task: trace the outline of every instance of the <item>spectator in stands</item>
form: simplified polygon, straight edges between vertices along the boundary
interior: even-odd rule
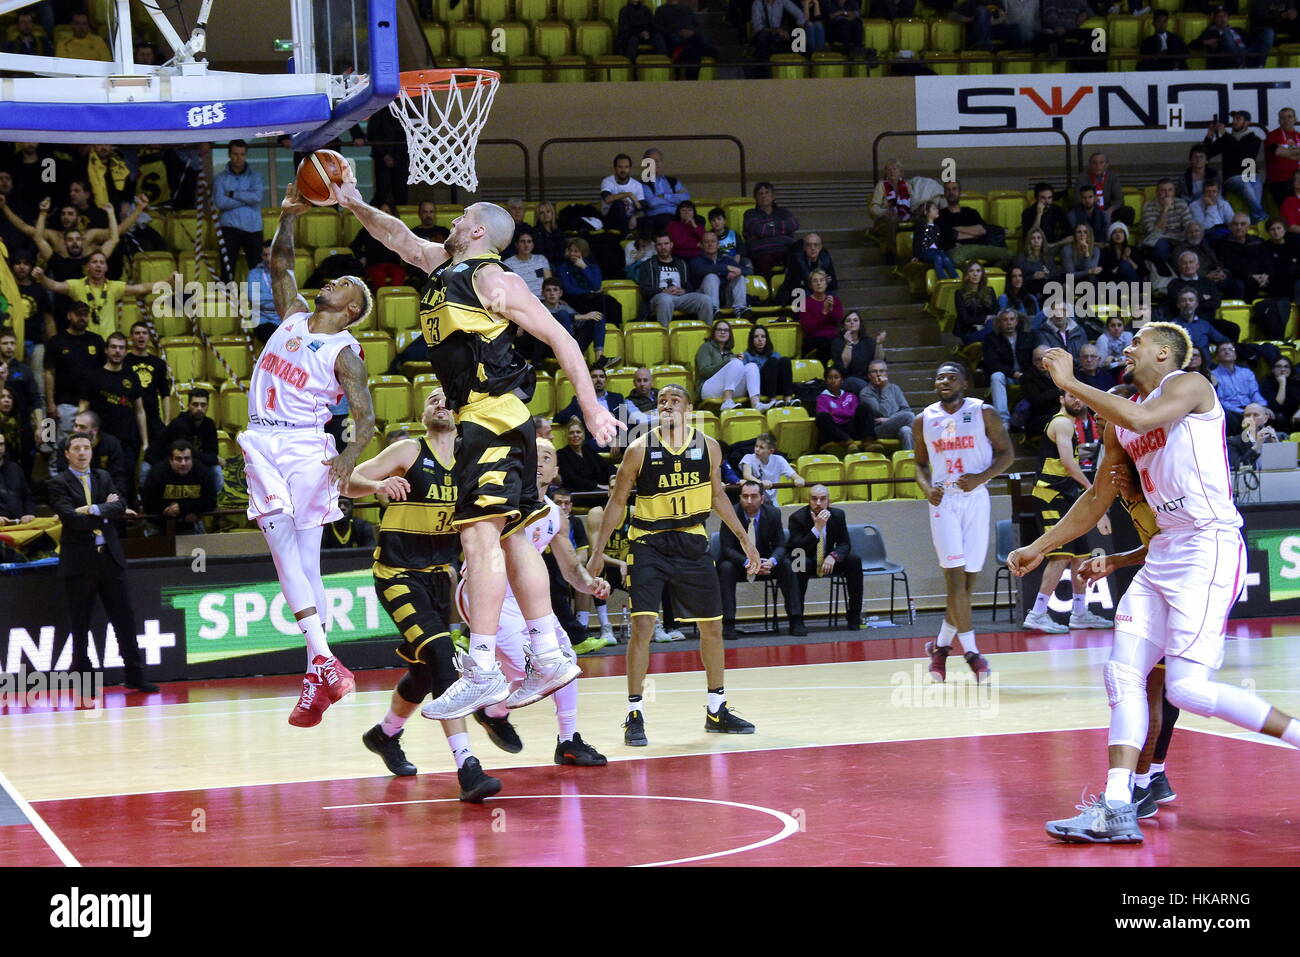
[[[195,469],[193,445],[183,439],[177,439],[168,446],[168,459],[151,469],[143,485],[142,502],[144,512],[151,518],[146,534],[163,534],[166,530],[166,519],[174,519],[174,535],[204,534],[203,517],[215,508],[217,491],[210,472],[202,468]]]
[[[675,254],[689,261],[700,255],[702,239],[705,229],[701,218],[697,216],[694,203],[689,200],[683,200],[677,207],[676,218],[667,224],[666,230],[673,240]]]
[[[943,232],[937,222],[941,210],[934,200],[925,200],[916,209],[912,243],[913,261],[927,264],[934,269],[938,279],[958,279],[958,272],[954,264],[942,247]],[[887,248],[886,260],[888,263],[890,254]]]
[[[99,416],[103,430],[117,438],[121,444],[133,473],[148,434],[147,420],[143,402],[143,393],[137,379],[124,368],[127,351],[127,339],[121,332],[113,331],[106,339],[103,364],[82,384],[82,408],[88,408]],[[134,481],[128,481],[125,491],[129,500],[134,500]]]
[[[866,387],[870,365],[877,356],[884,357],[886,332],[882,330],[875,337],[865,336],[860,315],[856,312],[850,312],[843,317],[840,324],[840,334],[832,343],[830,351],[830,364],[841,371],[844,378],[844,388],[856,394]]]
[[[840,455],[861,451],[864,440],[876,438],[869,408],[856,395],[843,389],[843,377],[838,368],[831,367],[825,374],[825,389],[817,396],[815,417],[818,429],[820,451]]]
[[[207,414],[211,395],[206,389],[194,388],[187,393],[187,409],[175,417],[159,434],[146,453],[146,462],[151,468],[166,461],[173,443],[180,439],[186,440],[194,451],[194,457],[199,465],[214,473],[213,480],[219,489],[224,484],[221,474],[225,461],[220,457],[216,424]]]
[[[101,336],[88,330],[90,309],[84,302],[77,302],[68,310],[65,329],[54,337],[47,346],[44,371],[46,408],[48,415],[59,422],[60,435],[66,435],[73,427],[73,421],[78,411],[83,386],[103,362],[105,342]]]
[[[247,163],[247,143],[237,138],[228,145],[229,160],[225,168],[214,177],[213,190],[213,201],[220,213],[219,222],[223,239],[230,256],[229,268],[233,270],[242,249],[250,270],[261,262],[263,232],[261,212],[265,187],[261,174]],[[223,278],[228,281],[231,277],[223,260]]]
[[[875,184],[869,208],[871,219],[870,230],[880,236],[883,245],[885,262],[890,265],[896,263],[896,238],[899,225],[912,221],[912,210],[910,188],[904,176],[902,164],[896,159],[886,161],[883,178]],[[914,236],[914,255],[916,240]]]
[[[903,450],[913,449],[913,431],[912,426],[915,416],[905,395],[897,384],[889,382],[888,365],[882,355],[871,362],[868,372],[868,381],[858,394],[859,401],[866,408],[875,436],[881,439],[898,439]]]
[[[1082,173],[1075,187],[1079,189],[1086,185],[1090,185],[1094,188],[1097,206],[1105,212],[1108,218],[1107,223],[1114,221],[1121,221],[1131,226],[1134,221],[1134,211],[1124,204],[1124,190],[1119,178],[1109,167],[1108,157],[1104,153],[1096,152],[1090,156],[1088,168]],[[1105,230],[1097,230],[1094,224],[1094,235],[1105,235]]]
[[[997,296],[988,283],[988,278],[984,267],[977,261],[968,264],[965,269],[962,283],[954,297],[956,318],[952,332],[966,345],[982,340],[986,333],[987,320],[997,311]]]
[[[799,244],[791,247],[785,262],[786,271],[784,281],[776,301],[781,305],[790,305],[801,288],[806,292],[810,289],[810,278],[813,272],[820,271],[827,277],[827,292],[835,292],[838,288],[833,259],[824,246],[820,234],[808,233]]]
[[[558,224],[554,205],[550,201],[542,200],[536,205],[536,222],[531,229],[535,242],[535,251],[544,256],[551,264],[553,270],[564,260],[567,238]]]
[[[1205,183],[1219,180],[1219,173],[1208,165],[1208,151],[1203,144],[1198,143],[1191,146],[1189,150],[1189,166],[1178,180],[1177,187],[1177,194],[1191,204],[1201,197]]]
[[[515,255],[503,261],[503,265],[523,279],[532,293],[540,299],[542,295],[542,285],[544,280],[551,278],[551,272],[548,261],[540,255],[534,255],[535,241],[532,233],[525,233],[520,236],[516,243]],[[557,283],[561,288],[563,292],[563,284]]]
[[[1048,245],[1045,233],[1040,229],[1032,228],[1024,237],[1021,251],[1017,256],[1014,263],[1015,268],[1021,269],[1026,281],[1026,288],[1037,297],[1042,297],[1045,284],[1052,280],[1058,272],[1056,255]]]
[[[773,406],[792,403],[794,394],[791,359],[776,351],[765,327],[756,325],[750,328],[747,347],[742,357],[746,365],[756,365],[759,369],[760,394],[769,397]]]
[[[610,478],[615,468],[612,462],[602,457],[595,449],[580,418],[573,416],[565,422],[566,445],[557,450],[557,460],[563,485],[571,492],[608,491]]]
[[[1200,375],[1208,381],[1213,388],[1215,382],[1215,378],[1212,372],[1205,350],[1194,346],[1190,354],[1186,371]]]
[[[642,264],[655,256],[653,235],[649,233],[648,228],[642,225],[635,234],[631,235],[624,244],[625,276],[629,279],[639,282]]]
[[[730,324],[725,320],[718,320],[713,323],[705,340],[697,351],[694,364],[696,381],[699,385],[700,400],[705,401],[721,398],[721,410],[725,411],[739,405],[734,397],[736,393],[749,398],[751,407],[764,412],[773,403],[761,401],[761,369],[757,364],[747,363],[735,351],[735,343]]]
[[[997,307],[999,311],[1010,308],[1018,314],[1026,318],[1033,316],[1039,311],[1039,300],[1029,291],[1026,281],[1024,269],[1018,265],[1011,267],[1007,273],[1005,291],[998,296]]]
[[[807,32],[806,45],[806,52],[819,52],[826,48],[826,25],[823,19],[823,13],[820,0],[801,0],[801,8],[804,18],[804,26]]]
[[[435,239],[435,232],[443,228],[436,225],[436,205],[431,201],[426,200],[419,203],[417,209],[419,224],[411,230],[418,237],[427,241]]]
[[[377,544],[373,523],[355,516],[353,499],[346,496],[339,496],[339,506],[342,516],[337,520],[326,525],[323,530],[321,548],[373,548]]]
[[[672,238],[665,232],[655,237],[655,257],[647,261],[641,269],[639,282],[642,293],[655,319],[665,327],[669,326],[674,310],[693,311],[699,321],[710,322],[713,317],[713,303],[707,295],[693,290],[693,284],[686,262],[674,254]]]
[[[679,0],[665,0],[656,10],[654,16],[655,25],[663,36],[671,58],[677,63],[699,64],[704,57],[717,58],[717,51],[701,33],[694,11]],[[685,79],[698,79],[699,68],[685,70]]]
[[[4,432],[0,430],[0,524],[25,524],[35,519],[36,505],[23,469],[19,461],[18,450],[10,447],[8,438]]]
[[[774,188],[770,182],[762,181],[754,187],[755,208],[744,212],[742,231],[745,246],[756,273],[770,279],[773,269],[785,260],[799,226],[799,222],[790,211],[775,204]]]
[[[1288,232],[1295,233],[1300,233],[1300,168],[1292,174],[1291,191],[1280,204],[1279,215],[1286,222]]]
[[[108,205],[116,209],[124,203],[131,201],[135,195],[134,171],[129,167],[125,159],[110,144],[97,144],[92,146],[86,158],[88,179],[92,189],[92,202],[101,209]]]
[[[716,566],[723,613],[723,636],[725,640],[737,640],[735,589],[740,580],[776,581],[784,598],[791,636],[806,636],[801,597],[790,563],[786,555],[785,537],[781,514],[774,504],[765,503],[759,482],[747,480],[742,484],[735,512],[762,560],[761,566],[750,575],[746,571],[746,556],[735,534],[724,524],[720,532],[720,556]]]
[[[72,35],[66,36],[56,44],[55,55],[60,58],[65,58],[109,61],[113,59],[107,44],[102,37],[91,31],[88,16],[82,12],[74,12],[71,19]]]
[[[34,424],[34,415],[38,421],[42,409],[40,384],[32,367],[17,358],[17,336],[10,327],[0,327],[0,366],[6,370],[6,376],[1,384],[11,392],[14,400],[14,413],[22,426],[22,431],[27,438],[24,447],[32,446],[31,436]]]
[[[1204,229],[1194,220],[1187,225],[1185,241],[1176,247],[1172,260],[1176,264],[1185,251],[1194,253],[1198,257],[1200,273],[1218,286],[1229,278],[1213,249],[1207,241]]]
[[[1063,348],[1070,352],[1077,364],[1083,349],[1088,343],[1087,332],[1073,317],[1067,304],[1058,300],[1047,315],[1047,320],[1038,331],[1036,345],[1045,345],[1051,348]]]
[[[1079,203],[1065,215],[1071,231],[1063,241],[1057,245],[1065,245],[1073,239],[1073,231],[1078,225],[1085,224],[1092,228],[1094,236],[1108,235],[1111,218],[1099,204],[1096,188],[1089,182],[1078,187]]]
[[[1187,223],[1192,220],[1191,212],[1186,202],[1176,197],[1174,180],[1166,177],[1158,181],[1156,197],[1144,205],[1142,220],[1144,236],[1139,247],[1145,251],[1147,260],[1161,267],[1169,261],[1176,243],[1184,240]]]
[[[1112,371],[1101,366],[1101,352],[1094,344],[1085,344],[1081,350],[1078,359],[1078,369],[1075,376],[1082,382],[1103,391],[1107,391],[1116,384],[1116,377]]]
[[[603,362],[606,337],[606,321],[600,312],[595,310],[579,313],[562,301],[563,287],[558,279],[547,277],[542,284],[542,303],[574,339],[583,353],[590,345],[594,352],[594,364]],[[525,333],[520,333],[521,350],[527,348],[523,345],[525,338],[532,347],[528,354],[532,361],[537,362],[554,357],[549,347]]]
[[[727,214],[723,209],[715,207],[708,212],[708,227],[717,237],[719,244],[719,250],[725,255],[743,256],[745,251],[742,242],[733,229],[728,225]]]
[[[1228,235],[1213,245],[1218,258],[1226,273],[1226,278],[1218,283],[1225,298],[1254,300],[1266,295],[1269,279],[1263,240],[1250,234],[1250,217],[1244,213],[1235,213],[1230,222]]]
[[[1018,405],[1012,416],[1012,428],[1023,421],[1025,437],[1023,442],[1029,447],[1036,449],[1050,419],[1060,411],[1060,391],[1044,368],[1042,358],[1052,347],[1041,345],[1034,347],[1032,354],[1032,367],[1023,374],[1020,380],[1023,410]]]
[[[1017,49],[1028,44],[1019,27],[1009,22],[1004,0],[962,0],[953,8],[950,19],[967,25],[967,49],[992,51],[994,40],[1010,49]]]
[[[111,209],[107,210],[92,204],[92,188],[86,178],[76,178],[69,183],[68,194],[69,204],[75,209],[78,219],[75,225],[83,230],[104,229],[109,228],[109,217],[112,213]]]
[[[1012,309],[1004,308],[996,316],[993,329],[983,341],[980,368],[989,378],[992,404],[1006,426],[1010,426],[1011,414],[1008,397],[1008,386],[1019,383],[1022,377],[1033,365],[1033,336],[1022,330],[1022,317]]]
[[[1262,407],[1267,403],[1260,390],[1259,383],[1254,373],[1249,368],[1237,366],[1236,361],[1237,355],[1236,346],[1230,342],[1221,342],[1216,347],[1215,384],[1216,392],[1227,416],[1227,430],[1230,435],[1240,431],[1242,426],[1242,416],[1248,404],[1256,403]]]
[[[1179,255],[1177,261],[1177,276],[1166,286],[1167,301],[1176,303],[1183,289],[1189,288],[1196,292],[1198,297],[1197,314],[1206,317],[1211,317],[1215,315],[1222,301],[1222,296],[1214,282],[1207,276],[1201,274],[1199,257],[1195,253],[1188,251]]]
[[[750,39],[756,60],[766,62],[774,54],[791,52],[791,32],[785,25],[787,18],[797,27],[803,27],[806,21],[803,10],[791,0],[753,0],[751,7],[751,17],[752,33]]]
[[[1260,385],[1260,390],[1273,417],[1283,427],[1290,428],[1294,425],[1300,425],[1300,380],[1295,375],[1293,364],[1286,357],[1280,357],[1272,363],[1269,374]]]
[[[1200,197],[1188,206],[1192,219],[1201,226],[1208,239],[1215,240],[1223,238],[1228,232],[1228,226],[1234,214],[1232,207],[1220,194],[1221,184],[1216,178],[1205,183]]]
[[[843,576],[848,589],[847,630],[861,629],[863,582],[861,557],[852,553],[844,511],[831,506],[831,497],[826,485],[815,485],[809,491],[809,504],[793,512],[789,517],[786,555],[793,557],[800,554],[806,559],[801,566],[806,570],[795,573],[801,601],[805,603],[807,583],[810,577]]]
[[[667,51],[664,37],[656,26],[654,11],[640,0],[630,0],[619,12],[616,32],[615,51],[635,62],[641,51],[642,46],[649,46],[654,54],[665,55]]]
[[[1295,0],[1256,0],[1251,5],[1251,21],[1253,25],[1268,25],[1275,30],[1276,38],[1283,43],[1293,43],[1300,39],[1300,15]]]
[[[1139,282],[1139,275],[1129,242],[1129,229],[1123,222],[1117,222],[1110,227],[1107,244],[1101,248],[1098,263],[1100,268],[1099,279],[1109,282]]]
[[[1269,286],[1270,294],[1274,296],[1284,296],[1300,278],[1300,236],[1288,231],[1285,221],[1279,217],[1272,217],[1266,223],[1267,238],[1264,244],[1264,254],[1270,279]]]
[[[603,365],[594,364],[589,367],[591,383],[598,403],[612,415],[626,421],[638,421],[638,415],[625,408],[625,398],[621,393],[607,391],[607,371]],[[555,415],[555,422],[566,423],[576,417],[586,425],[576,397]],[[607,451],[608,447],[599,445],[592,439],[587,442],[591,448],[598,452]]]
[[[1246,407],[1241,417],[1240,428],[1227,439],[1227,450],[1230,467],[1235,470],[1240,467],[1254,467],[1259,458],[1261,445],[1285,440],[1286,433],[1280,433],[1269,424],[1269,411],[1260,404],[1252,403]]]
[[[576,310],[600,312],[606,321],[618,326],[623,323],[622,307],[614,298],[601,291],[603,279],[600,268],[595,262],[589,261],[590,247],[584,238],[576,236],[569,238],[565,248],[565,259],[558,264],[556,275],[562,286],[566,302]]]
[[[363,266],[363,277],[372,288],[388,285],[400,285],[406,282],[406,267],[401,257],[363,226],[358,231],[350,244],[351,251]],[[372,198],[371,205],[390,216],[397,217],[396,207],[379,194]]]
[[[29,226],[17,210],[14,182],[12,174],[7,169],[0,169],[0,208],[3,212],[0,222],[0,242],[3,242],[11,255],[22,254],[30,255],[35,252],[35,226]],[[33,218],[43,218],[39,216]]]
[[[1262,206],[1263,182],[1256,168],[1262,141],[1250,127],[1251,115],[1248,111],[1238,110],[1230,113],[1231,129],[1218,120],[1211,123],[1204,141],[1208,156],[1222,155],[1224,185],[1227,193],[1241,197],[1248,207],[1252,224],[1268,218]],[[1248,169],[1251,175],[1248,180],[1245,175]]]
[[[746,278],[752,271],[747,262],[740,260],[737,256],[724,254],[719,251],[718,238],[713,231],[705,231],[701,240],[701,252],[688,262],[692,281],[699,292],[709,298],[715,311],[725,306],[734,310],[739,315],[748,314]],[[679,251],[674,240],[674,252]]]
[[[1254,68],[1263,67],[1274,42],[1275,34],[1271,28],[1265,26],[1249,39],[1230,25],[1228,8],[1220,6],[1213,12],[1210,24],[1193,45],[1205,50],[1209,54],[1206,66],[1210,69],[1239,69],[1245,67]]]
[[[1174,300],[1178,311],[1168,321],[1181,325],[1187,332],[1195,348],[1203,350],[1211,344],[1217,344],[1232,341],[1198,314],[1200,299],[1195,289],[1189,287],[1182,290]]]
[[[1100,367],[1117,374],[1123,370],[1127,362],[1124,352],[1133,341],[1133,333],[1125,329],[1124,319],[1120,316],[1110,316],[1107,321],[1105,330],[1095,343],[1100,359]]]
[[[644,220],[653,230],[663,231],[671,221],[678,218],[680,204],[690,199],[690,192],[679,180],[666,174],[662,152],[656,148],[648,148],[642,157],[652,161],[647,174],[643,173],[643,190],[647,205]],[[673,9],[687,9],[674,1]]]
[[[864,27],[859,0],[822,0],[828,42],[832,45],[839,45],[847,59],[854,59],[864,45]]]
[[[35,36],[33,14],[29,11],[22,11],[17,13],[16,22],[16,36],[5,48],[7,53],[32,56],[51,56],[55,53],[47,37]]]
[[[90,436],[93,467],[108,472],[112,479],[115,487],[126,488],[129,480],[131,465],[127,462],[125,454],[120,443],[112,436],[102,432],[98,415],[88,409],[75,415],[75,432]],[[60,448],[51,467],[51,472],[56,474],[67,469],[68,465],[65,448]]]
[[[1296,111],[1286,106],[1279,111],[1277,128],[1269,132],[1264,142],[1266,162],[1266,187],[1270,192],[1279,208],[1287,197],[1293,194],[1293,175],[1300,167],[1300,131],[1296,127]]]
[[[51,278],[38,268],[32,271],[32,278],[39,282],[50,292],[67,296],[74,301],[87,304],[90,330],[103,338],[117,328],[117,306],[122,299],[148,295],[152,289],[151,284],[125,282],[107,278],[108,260],[103,252],[95,252],[86,259],[86,277],[59,281]]]
[[[1139,52],[1141,57],[1136,68],[1140,71],[1154,71],[1187,70],[1188,47],[1183,37],[1169,29],[1169,11],[1159,9],[1152,12],[1152,33],[1140,41]]]
[[[532,232],[533,228],[525,221],[526,205],[520,198],[509,198],[505,205],[514,222],[514,229],[511,241],[507,247],[500,253],[505,259],[515,255],[516,245],[519,237],[526,232]]]
[[[1061,249],[1062,270],[1067,277],[1073,276],[1076,289],[1082,284],[1094,282],[1103,270],[1100,264],[1101,251],[1096,244],[1091,227],[1086,224],[1080,224],[1074,228],[1072,242]]]
[[[958,181],[949,181],[944,188],[945,208],[938,218],[938,223],[943,233],[942,245],[957,268],[965,268],[967,264],[976,259],[1000,266],[1009,266],[1014,260],[1014,253],[1005,247],[985,244],[984,240],[988,238],[988,227],[977,210],[960,205],[961,187]]]
[[[366,139],[369,143],[374,181],[374,194],[381,199],[395,206],[407,204],[408,199],[408,181],[410,162],[409,152],[404,131],[399,120],[388,110],[382,108],[369,117],[366,127]]]
[[[646,201],[641,182],[631,175],[632,163],[631,157],[624,153],[619,153],[614,160],[614,172],[603,179],[600,185],[600,195],[602,216],[605,227],[623,233],[635,230],[640,216],[646,210]],[[627,10],[634,8],[644,11],[647,17],[651,16],[648,9],[637,0],[620,12],[620,21]]]
[[[817,269],[808,276],[809,290],[803,298],[802,308],[796,314],[803,331],[803,352],[805,356],[812,354],[824,364],[830,362],[832,345],[839,332],[839,326],[844,314],[843,301],[827,292],[829,279],[824,271]]]
[[[282,320],[275,307],[270,269],[270,257],[271,245],[270,241],[264,241],[262,247],[261,260],[257,266],[250,270],[247,280],[252,311],[250,318],[255,323],[252,334],[255,340],[264,345],[280,324]]]
[[[1037,229],[1043,233],[1047,244],[1051,246],[1062,245],[1068,243],[1072,230],[1067,214],[1055,201],[1055,192],[1051,184],[1040,182],[1034,187],[1035,201],[1021,213],[1021,234],[1027,237],[1032,230]]]
[[[654,386],[652,372],[647,368],[643,366],[635,370],[633,380],[633,388],[626,398],[626,402],[648,418],[657,418],[657,390]]]
[[[804,487],[805,481],[786,458],[776,452],[776,441],[771,433],[763,433],[756,438],[753,452],[744,456],[741,460],[741,472],[745,481],[757,482],[762,487],[765,501],[773,505],[777,504],[776,484],[788,478],[795,487]]]
[[[137,321],[131,325],[130,349],[125,360],[125,368],[138,382],[145,411],[147,430],[146,442],[151,442],[164,427],[164,405],[169,402],[173,385],[171,374],[165,361],[150,352],[151,339],[149,325],[143,321]]]

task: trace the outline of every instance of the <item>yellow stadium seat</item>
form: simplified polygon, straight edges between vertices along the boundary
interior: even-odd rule
[[[787,358],[798,356],[802,332],[798,322],[778,321],[765,324],[769,340],[776,352]]]
[[[595,69],[595,80],[603,82],[631,82],[633,70],[631,62],[627,57],[620,55],[604,55],[591,58]]]
[[[765,414],[752,409],[730,409],[722,412],[720,417],[721,425],[721,439],[729,445],[739,442],[752,440],[767,430]]]
[[[892,460],[892,473],[894,480],[893,497],[900,499],[921,499],[920,489],[915,480],[915,458],[912,450],[901,450],[894,453]]]
[[[621,367],[606,370],[606,385],[607,391],[617,393],[625,396],[629,394],[632,389],[636,370],[630,367]]]
[[[170,248],[181,254],[192,256],[195,248],[194,234],[201,232],[205,248],[211,249],[215,248],[215,238],[205,222],[199,220],[196,212],[192,210],[175,211],[167,221],[167,241]]]
[[[725,197],[720,204],[726,213],[728,227],[736,232],[738,236],[742,234],[744,215],[749,210],[755,208],[754,201],[748,197]],[[747,279],[747,289],[751,287]]]
[[[534,51],[536,55],[551,59],[569,54],[571,50],[571,41],[570,30],[567,24],[554,21],[548,21],[536,24],[533,35]]]
[[[585,57],[574,55],[563,55],[550,58],[551,74],[553,82],[568,83],[578,83],[585,82],[587,78],[587,61]]]
[[[961,205],[976,210],[981,216],[987,219],[988,212],[987,197],[984,193],[978,192],[967,192],[963,190],[961,197]]]
[[[671,384],[678,385],[686,389],[689,394],[694,395],[694,387],[692,367],[679,364],[663,364],[649,366],[655,388],[659,388]]]
[[[545,60],[537,56],[511,56],[509,60],[509,68],[508,75],[511,82],[518,83],[538,83],[545,82]]]
[[[296,282],[301,293],[314,270],[314,261],[312,255],[308,250],[301,248],[296,248],[294,253],[295,259],[294,269]]]
[[[386,332],[380,331],[361,331],[354,334],[364,353],[363,357],[368,373],[372,376],[385,376],[396,354],[393,338]]]
[[[961,279],[943,279],[936,283],[926,310],[930,315],[939,320],[941,330],[948,331],[955,319],[955,295],[961,284]]]
[[[550,375],[539,374],[533,396],[527,406],[532,415],[541,415],[549,418],[553,417],[556,411],[556,391],[554,379]]]
[[[462,22],[451,24],[449,38],[450,51],[452,55],[462,59],[484,56],[487,52],[487,34],[483,25],[478,23]]]
[[[431,391],[441,385],[437,376],[431,373],[423,373],[415,376],[412,382],[411,391],[411,416],[417,419],[422,418],[424,404]]]
[[[139,252],[132,257],[131,266],[136,283],[152,284],[159,281],[171,283],[177,270],[176,258],[169,251]]]
[[[698,320],[674,320],[670,325],[669,333],[670,339],[669,357],[673,363],[679,363],[693,368],[695,357],[700,348],[708,337],[709,324]]]
[[[473,10],[476,17],[479,21],[489,25],[496,25],[509,19],[509,0],[475,0]]]
[[[657,323],[633,322],[625,322],[623,328],[624,344],[627,355],[624,357],[629,364],[640,366],[652,366],[665,363],[669,356],[669,331]]]
[[[638,314],[640,303],[640,295],[637,283],[631,280],[623,279],[607,279],[602,282],[601,291],[615,299],[621,306],[624,325],[633,322]]]
[[[1034,72],[1035,58],[1032,53],[1008,52],[1000,52],[997,56],[997,60],[999,71],[1006,74],[1026,74]]]
[[[592,0],[556,0],[556,7],[555,14],[557,20],[565,21],[573,24],[590,19],[592,14]]]
[[[497,21],[488,21],[490,25],[488,36],[488,51],[492,54],[508,58],[527,55],[531,52],[531,32],[527,24],[516,21],[505,22]]]
[[[567,406],[575,397],[576,393],[572,383],[562,371],[555,374],[555,414],[557,414]]]
[[[720,424],[718,416],[712,412],[706,411],[694,411],[691,416],[691,425],[708,436],[715,439],[719,438],[720,430]]]
[[[768,302],[771,298],[771,290],[767,281],[762,276],[756,275],[746,276],[746,292],[747,300],[755,302]]]
[[[334,255],[352,255],[351,248],[344,246],[327,246],[325,247],[319,247],[313,250],[313,259],[314,267],[319,267],[325,260]]]
[[[1107,50],[1124,49],[1131,49],[1135,50],[1139,47],[1142,34],[1143,18],[1129,15],[1113,15],[1108,18],[1107,25]]]
[[[206,351],[197,337],[185,335],[161,339],[159,344],[160,350],[172,373],[174,380],[178,382],[199,380],[206,377]]]
[[[891,495],[891,464],[881,456],[877,458],[861,458],[849,455],[846,459],[846,480],[885,480],[877,484],[865,484],[846,487],[849,501],[874,501],[888,499]],[[859,453],[859,455],[872,455],[872,453]]]
[[[404,286],[385,286],[377,291],[375,309],[378,327],[395,335],[410,331],[419,331],[419,292],[412,287]]]
[[[893,25],[891,21],[886,19],[864,19],[863,23],[864,29],[864,45],[868,48],[875,49],[878,55],[896,49],[893,43]]]
[[[221,387],[215,398],[217,407],[214,412],[221,425],[233,435],[248,425],[248,394],[240,388],[239,382],[227,381]]]
[[[445,22],[462,21],[468,18],[467,4],[463,3],[453,4],[452,0],[432,0],[433,10],[433,19],[438,22]]]
[[[963,24],[953,21],[936,19],[929,24],[929,34],[927,50],[935,52],[954,53],[964,50],[965,44],[965,28]]]
[[[545,20],[549,14],[550,0],[516,0],[515,7],[515,18],[523,21],[532,25]]]
[[[411,405],[410,391],[412,385],[402,376],[379,375],[369,377],[368,386],[371,393],[375,418],[384,423],[404,421],[408,416]]]
[[[827,51],[820,51],[811,54],[813,76],[818,79],[833,78],[846,78],[849,74],[849,67],[843,54]]]
[[[985,271],[989,287],[999,296],[1005,292],[1006,276],[1004,269],[996,267],[987,267]]]
[[[809,487],[822,482],[843,480],[845,476],[843,462],[835,455],[801,455],[796,464],[796,470],[805,480],[805,486],[794,490],[796,502],[807,503]],[[832,493],[833,500],[843,494],[837,487]]]
[[[908,50],[919,52],[925,50],[928,40],[928,25],[926,21],[918,19],[898,19],[893,22],[893,40],[891,50]]]
[[[638,57],[635,66],[638,81],[645,82],[666,82],[672,79],[671,61],[667,56],[655,54],[645,54]]]
[[[960,55],[962,61],[959,65],[961,75],[990,75],[996,72],[996,66],[993,54],[987,51],[964,51]]]
[[[217,433],[218,455],[223,459],[228,459],[237,456],[242,456],[242,452],[231,434],[222,429],[218,429]]]
[[[611,26],[603,21],[585,20],[576,24],[574,34],[574,40],[577,53],[585,57],[593,58],[612,54],[614,38]]]
[[[325,247],[335,247],[343,245],[343,239],[339,214],[332,208],[313,208],[300,215],[297,221],[297,234],[295,238],[298,245],[314,248]]]
[[[769,60],[772,79],[801,79],[806,77],[808,73],[808,64],[802,55],[790,53],[773,54]]]
[[[1183,12],[1170,17],[1171,21],[1177,20],[1177,28],[1176,32],[1180,35],[1190,44],[1200,36],[1206,29],[1209,23],[1209,17],[1206,13],[1192,12]]]
[[[823,364],[819,360],[792,358],[792,376],[795,383],[824,379],[825,371]]]
[[[229,379],[246,380],[250,375],[254,358],[249,348],[249,338],[243,335],[224,335],[212,337],[209,341],[214,352],[225,360],[225,365],[210,356],[209,370],[213,379],[219,382],[223,382]],[[228,364],[233,373],[225,370]]]
[[[1247,341],[1251,338],[1250,321],[1252,309],[1251,304],[1238,300],[1223,300],[1218,313],[1218,318],[1235,326],[1239,331],[1239,341]]]
[[[816,423],[802,406],[787,406],[767,410],[765,414],[769,432],[773,434],[776,440],[778,449],[789,459],[793,459],[813,449],[816,438]]]
[[[988,199],[989,215],[988,222],[1001,226],[1010,235],[1018,234],[1020,228],[1021,216],[1026,205],[1023,194],[1017,191],[996,191],[991,193]]]
[[[597,14],[599,18],[613,25],[617,25],[620,12],[626,4],[625,0],[597,0]]]

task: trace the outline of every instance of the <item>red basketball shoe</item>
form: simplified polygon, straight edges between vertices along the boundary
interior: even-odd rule
[[[343,697],[353,691],[355,687],[355,675],[334,656],[327,658],[318,654],[313,661],[313,666],[318,672],[331,703],[337,702]]]
[[[950,651],[950,646],[941,646],[933,641],[925,643],[924,650],[930,659],[929,672],[934,681],[943,682],[946,677],[946,661]]]
[[[330,705],[331,701],[321,677],[314,672],[309,672],[304,675],[302,692],[288,719],[289,723],[296,727],[313,727],[320,723],[323,714]]]

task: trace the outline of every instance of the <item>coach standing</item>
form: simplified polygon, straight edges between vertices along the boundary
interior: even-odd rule
[[[78,432],[69,437],[66,453],[69,468],[49,479],[48,498],[63,526],[57,576],[64,581],[73,644],[72,671],[91,672],[87,644],[94,599],[98,596],[114,629],[125,666],[125,687],[144,693],[157,693],[159,688],[144,679],[137,638],[137,630],[126,580],[126,561],[113,523],[125,514],[125,502],[115,493],[109,473],[91,468],[92,444],[88,434]]]
[[[225,169],[215,176],[213,189],[215,205],[220,212],[219,221],[229,261],[222,261],[223,280],[228,281],[234,277],[228,274],[236,268],[239,250],[243,251],[251,271],[262,263],[263,234],[262,215],[264,184],[260,173],[247,163],[248,146],[244,140],[231,140],[228,149],[229,161]]]

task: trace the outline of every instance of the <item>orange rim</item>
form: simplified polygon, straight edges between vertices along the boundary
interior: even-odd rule
[[[496,71],[472,68],[442,68],[403,72],[399,76],[403,90],[410,95],[417,95],[426,91],[442,92],[448,90],[453,85],[463,89],[472,88],[482,80],[500,82],[501,75]]]

